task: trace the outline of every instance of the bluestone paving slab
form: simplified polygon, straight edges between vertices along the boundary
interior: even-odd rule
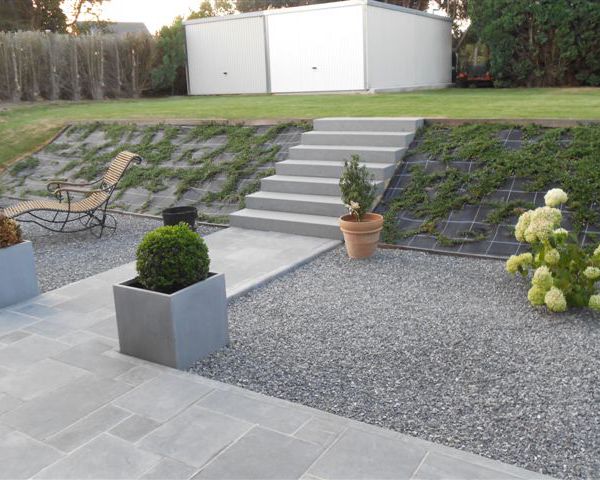
[[[164,422],[178,413],[211,391],[211,389],[200,384],[190,382],[172,375],[164,374],[143,384],[139,387],[115,401],[114,404],[138,414],[152,419],[158,422]]]
[[[138,478],[161,460],[159,456],[139,449],[130,443],[116,437],[107,434],[103,434],[77,450],[70,455],[40,472],[35,478],[54,479],[129,479]]]
[[[96,346],[99,342],[91,341],[74,346],[54,357],[57,360],[89,371],[103,377],[112,378],[116,377],[135,367],[134,364],[118,359],[112,358],[102,355],[102,352],[111,348],[110,346],[99,352]]]
[[[46,305],[42,305],[31,300],[26,302],[25,302],[8,308],[8,311],[14,312],[30,316],[35,318],[39,320],[50,318],[61,312],[60,311]]]
[[[37,335],[31,335],[19,341],[0,349],[0,366],[16,370],[25,368],[32,364],[57,354],[69,348],[69,346],[60,342]]]
[[[123,439],[134,443],[154,430],[161,424],[148,418],[137,415],[132,415],[111,429],[110,433]]]
[[[39,395],[52,391],[88,374],[85,370],[74,367],[49,359],[36,363],[25,369],[17,372],[13,371],[0,379],[0,391],[7,393],[23,400],[29,400]]]
[[[201,400],[197,405],[219,412],[253,423],[259,424],[280,432],[290,434],[294,432],[310,419],[310,415],[283,407],[279,405],[269,403],[257,400],[235,392],[229,392],[217,390],[212,393]]]
[[[320,446],[269,430],[259,427],[255,427],[237,442],[217,457],[193,478],[200,479],[241,479],[297,479],[301,477],[315,460],[319,457],[323,450]]]
[[[193,467],[172,459],[167,458],[162,460],[152,469],[141,477],[141,479],[148,480],[186,480],[192,477],[197,470],[197,468]]]
[[[512,475],[502,470],[489,469],[485,467],[467,462],[445,455],[433,452],[430,452],[424,460],[412,478],[416,480],[493,480],[504,479],[508,480],[524,478]]]
[[[160,370],[156,368],[152,368],[145,366],[137,366],[132,369],[124,373],[115,379],[133,386],[137,386],[147,381],[156,377],[161,374]]]
[[[28,326],[23,329],[27,332],[33,333],[50,338],[57,339],[70,333],[74,331],[72,328],[67,326],[60,323],[49,321],[41,320],[36,323],[32,324]]]
[[[64,302],[70,298],[67,296],[56,291],[52,291],[36,297],[30,301],[37,304],[51,307],[56,305],[56,304]]]
[[[115,315],[94,324],[87,328],[88,331],[109,338],[118,339],[118,332]]]
[[[18,432],[0,432],[0,479],[26,479],[31,477],[45,467],[60,459],[62,455],[56,450],[44,444],[26,436]]]
[[[64,452],[69,452],[77,448],[132,415],[129,412],[109,404],[108,404],[71,425],[65,429],[47,439],[45,442]]]
[[[21,400],[11,395],[4,393],[0,393],[0,415],[7,412],[14,410],[20,406],[24,402]],[[0,424],[0,428],[2,427]]]
[[[45,318],[35,317],[39,319],[53,322],[75,330],[90,326],[102,319],[107,315],[104,306],[100,310],[89,313],[83,313],[67,311],[55,310]]]
[[[92,333],[81,330],[75,330],[63,336],[58,338],[57,340],[68,345],[72,346],[98,339],[98,336]]]
[[[9,333],[4,335],[0,337],[0,343],[6,344],[10,344],[18,341],[21,340],[26,337],[31,335],[31,333],[25,331],[19,330]]]
[[[252,428],[252,424],[207,410],[199,407],[193,407],[166,423],[143,439],[140,443],[141,448],[176,459],[182,462],[195,467],[201,467],[217,454],[235,441]]]
[[[102,378],[91,376],[86,376],[54,391],[40,396],[1,416],[0,423],[10,426],[35,438],[42,440],[59,432],[115,398],[128,391],[131,387],[125,384]]]
[[[405,479],[410,478],[417,469],[428,451],[424,448],[398,438],[390,438],[385,436],[349,428],[310,469],[309,473],[319,477],[333,480],[340,479]]]
[[[335,422],[335,421],[318,418],[312,418],[292,435],[296,438],[327,447],[333,443],[341,433],[345,431],[347,427],[343,422]]]
[[[5,310],[0,310],[0,336],[4,336],[16,330],[20,329],[37,322],[39,320],[29,316],[22,314]],[[4,343],[10,343],[8,342],[4,342],[0,337],[0,341]]]

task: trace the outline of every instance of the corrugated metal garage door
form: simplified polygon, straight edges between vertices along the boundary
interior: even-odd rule
[[[363,26],[362,5],[300,11],[289,13],[270,13],[266,16],[268,24],[268,40],[271,88],[272,92],[334,91],[364,89]]]
[[[239,93],[267,93],[266,57],[265,53],[264,16],[243,18],[186,25],[186,38],[189,72],[189,84],[190,94],[195,95]]]

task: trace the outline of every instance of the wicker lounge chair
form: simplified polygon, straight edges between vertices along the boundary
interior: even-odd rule
[[[25,201],[6,208],[0,212],[6,216],[24,222],[34,223],[54,232],[76,232],[90,230],[94,235],[101,237],[105,229],[115,230],[117,222],[113,216],[107,213],[108,203],[118,183],[131,163],[140,163],[143,159],[134,153],[123,151],[116,156],[103,176],[98,179],[88,183],[73,183],[60,180],[53,180],[48,183],[47,188],[58,200],[37,200]]]

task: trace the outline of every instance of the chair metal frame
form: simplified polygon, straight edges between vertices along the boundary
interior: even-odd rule
[[[108,206],[111,198],[117,187],[118,183],[129,166],[134,163],[139,165],[143,160],[140,156],[132,154],[131,159],[115,181],[111,183],[106,182],[104,176],[87,183],[77,183],[51,179],[47,185],[47,190],[54,195],[61,204],[67,203],[67,210],[55,210],[48,208],[38,208],[15,215],[19,222],[28,223],[33,223],[47,230],[58,233],[75,233],[89,230],[97,238],[101,238],[106,228],[114,233],[117,227],[117,219],[108,212]],[[72,205],[80,202],[91,195],[98,193],[105,193],[107,198],[95,206],[79,211],[72,211]],[[53,218],[46,218],[34,212],[40,211],[54,212]],[[80,201],[73,196],[78,194],[85,196]],[[21,215],[30,215],[33,219],[21,219]],[[72,225],[78,221],[80,225]]]

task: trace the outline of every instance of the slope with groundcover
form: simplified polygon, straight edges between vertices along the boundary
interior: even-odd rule
[[[458,126],[429,125],[413,142],[409,153],[391,181],[376,211],[385,215],[383,242],[391,244],[432,251],[479,255],[504,258],[527,250],[528,246],[515,240],[514,227],[519,215],[526,210],[544,204],[544,194],[549,188],[560,187],[569,193],[569,201],[563,211],[563,227],[576,232],[583,245],[596,245],[600,237],[600,125],[586,125],[568,128],[546,128],[536,125],[467,124]]]

